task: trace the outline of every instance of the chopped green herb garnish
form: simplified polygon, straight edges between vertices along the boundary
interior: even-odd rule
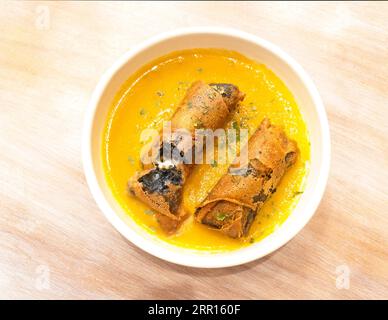
[[[139,112],[141,116],[144,116],[146,114],[146,110],[143,108],[141,108],[140,112]]]
[[[232,128],[236,130],[238,130],[239,129],[239,125],[237,121],[233,121],[232,124]]]
[[[235,131],[236,129],[236,142],[239,142],[240,140],[240,126],[238,122],[237,121],[233,121],[232,123],[232,127]]]
[[[238,130],[236,137],[236,142],[240,142],[240,133]]]
[[[223,213],[218,213],[216,217],[217,220],[219,221],[223,221],[227,218],[227,214]]]
[[[211,164],[212,167],[217,167],[217,165],[218,165],[216,160],[213,160]]]
[[[255,241],[255,240],[252,236],[249,240],[249,243],[254,243]]]
[[[134,163],[134,159],[130,156],[128,156],[128,160],[132,166]]]
[[[298,192],[294,192],[293,197],[295,197],[299,195],[303,194],[304,191],[296,191]]]
[[[145,211],[144,209],[144,213],[148,215],[153,215],[156,213],[154,211],[150,209],[146,209]]]

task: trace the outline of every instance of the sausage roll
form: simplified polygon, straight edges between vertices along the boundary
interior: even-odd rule
[[[195,212],[196,220],[201,223],[219,230],[230,237],[237,238],[247,235],[250,227],[257,213],[263,205],[266,200],[276,191],[276,187],[288,168],[296,162],[298,152],[296,143],[288,139],[283,131],[279,127],[272,125],[268,119],[264,119],[257,130],[249,140],[247,147],[248,158],[244,163],[240,164],[238,169],[233,166],[229,167],[228,173],[224,175],[211,191],[205,200]]]
[[[186,216],[182,206],[182,189],[191,170],[194,150],[194,134],[196,129],[217,129],[223,126],[229,114],[235,109],[237,104],[244,98],[244,94],[234,85],[221,83],[209,84],[199,81],[192,84],[171,119],[171,129],[172,135],[169,137],[159,136],[157,140],[158,155],[150,165],[145,166],[145,170],[134,177],[129,181],[129,192],[156,211],[156,217],[162,228],[168,234],[175,232]],[[189,138],[185,139],[177,132],[183,129],[189,134]]]

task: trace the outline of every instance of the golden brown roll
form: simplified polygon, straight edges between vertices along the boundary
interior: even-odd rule
[[[263,205],[266,200],[276,191],[276,187],[288,168],[296,162],[298,152],[296,143],[288,139],[283,131],[279,127],[272,125],[268,119],[264,119],[258,129],[249,140],[248,145],[248,156],[247,163],[242,163],[237,170],[232,166],[211,191],[205,200],[196,211],[195,215],[197,221],[219,230],[225,234],[233,238],[239,238],[246,235],[257,213]]]
[[[162,142],[158,144],[159,154],[150,165],[146,165],[144,170],[131,179],[129,183],[129,192],[139,199],[157,212],[156,217],[162,228],[168,233],[175,232],[186,215],[182,207],[182,189],[191,170],[193,157],[194,135],[196,129],[217,129],[223,126],[229,114],[244,97],[237,87],[231,84],[209,84],[199,81],[192,84],[181,103],[172,117],[171,122],[171,128],[172,134],[170,138],[162,136]],[[188,139],[173,133],[183,129],[188,133]]]

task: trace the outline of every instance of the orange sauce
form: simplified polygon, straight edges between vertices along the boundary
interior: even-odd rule
[[[261,240],[272,232],[285,221],[295,206],[303,189],[308,170],[310,151],[308,131],[292,94],[278,77],[264,65],[251,60],[236,52],[217,49],[194,49],[171,53],[147,64],[129,77],[115,97],[106,124],[102,154],[106,178],[114,196],[128,215],[149,232],[174,245],[193,249],[217,252],[236,249]],[[238,110],[229,121],[243,122],[252,135],[264,117],[268,117],[272,123],[283,127],[288,137],[297,141],[300,153],[297,163],[286,173],[276,191],[259,212],[250,230],[249,236],[239,240],[231,239],[190,219],[176,235],[167,237],[160,229],[150,209],[127,193],[127,182],[136,171],[141,169],[139,157],[141,149],[147,141],[140,141],[140,133],[147,128],[160,130],[163,122],[169,120],[191,83],[197,80],[202,80],[206,82],[225,82],[237,85],[247,95]],[[183,202],[187,211],[193,213],[195,209],[204,199],[209,191],[226,171],[228,165],[219,165],[215,166],[204,164],[195,167],[184,188]]]

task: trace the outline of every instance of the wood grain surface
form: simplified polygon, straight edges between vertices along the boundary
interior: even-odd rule
[[[323,3],[185,2],[162,3],[10,2],[0,1],[0,298],[97,299],[177,298],[194,299],[222,298],[277,299],[283,298],[354,299],[388,299],[388,3]],[[238,267],[210,270],[188,268],[170,264],[146,254],[124,239],[106,220],[95,204],[86,184],[81,163],[81,135],[84,112],[92,91],[102,73],[122,54],[134,45],[160,32],[182,27],[206,25],[234,27],[253,33],[277,44],[299,61],[312,77],[321,93],[328,113],[332,137],[332,164],[328,187],[317,213],[304,230],[285,246],[266,258]]]

